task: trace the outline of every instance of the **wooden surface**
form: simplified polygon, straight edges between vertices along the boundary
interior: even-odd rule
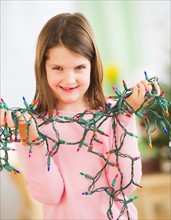
[[[159,173],[155,174],[147,174],[142,177],[141,184],[144,187],[141,189],[137,189],[134,194],[139,196],[139,198],[134,202],[138,210],[139,216],[139,220],[170,220],[171,218],[171,175],[168,173]]]

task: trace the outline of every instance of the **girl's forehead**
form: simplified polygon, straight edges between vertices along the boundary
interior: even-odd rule
[[[49,53],[58,55],[59,54],[63,54],[71,56],[78,57],[82,55],[80,54],[75,52],[69,49],[64,46],[59,45],[54,47],[50,49],[49,48]]]
[[[82,55],[78,53],[76,53],[70,50],[63,46],[55,46],[57,47],[52,47],[54,48],[49,49],[48,54],[48,59],[46,59],[52,62],[58,62],[63,63],[70,62],[74,64],[75,63],[89,63],[89,60],[85,57]]]

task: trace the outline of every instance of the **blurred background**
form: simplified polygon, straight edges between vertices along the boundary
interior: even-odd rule
[[[170,58],[171,48],[170,42],[171,0],[143,1],[139,0],[89,1],[15,1],[1,0],[1,92],[0,96],[5,100],[10,108],[13,107],[23,106],[22,96],[25,96],[28,102],[32,101],[35,90],[34,67],[35,50],[38,35],[46,21],[56,14],[64,12],[81,12],[88,18],[94,31],[98,47],[99,47],[104,69],[104,88],[107,95],[113,94],[111,87],[114,86],[123,91],[122,84],[123,78],[130,87],[140,80],[144,79],[144,70],[148,73],[149,77],[157,76],[159,78],[161,89],[165,91],[166,98],[171,99],[171,62]],[[153,135],[153,151],[149,150],[146,139],[144,124],[139,120],[137,124],[139,129],[139,147],[143,162],[143,172],[142,183],[143,189],[135,191],[135,195],[139,195],[139,199],[135,203],[139,212],[139,219],[146,219],[150,220],[161,219],[171,219],[170,202],[171,198],[170,185],[170,177],[171,165],[168,156],[167,148],[169,139],[159,128]],[[25,186],[25,181],[23,175],[13,175],[4,170],[1,174],[1,220],[14,219],[42,219],[41,209],[41,205],[32,199],[29,195]],[[15,165],[18,170],[22,171],[18,160],[14,151],[10,156],[11,164]]]

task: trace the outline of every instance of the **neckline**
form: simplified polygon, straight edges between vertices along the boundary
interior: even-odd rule
[[[57,113],[59,116],[73,116],[84,113],[85,112],[86,114],[86,111],[90,113],[92,113],[90,112],[94,113],[98,111],[100,110],[85,110],[81,112],[77,112],[76,110],[76,112],[72,111],[62,110],[58,110]],[[56,114],[56,110],[54,110],[54,114]]]
[[[80,113],[84,113],[82,112],[77,112],[65,110],[59,110],[56,112],[60,115],[64,116],[67,115],[65,116],[69,115],[73,115],[72,116],[76,115]],[[54,111],[56,111],[55,109]]]

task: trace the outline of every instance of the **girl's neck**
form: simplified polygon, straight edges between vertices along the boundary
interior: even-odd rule
[[[60,111],[71,112],[80,113],[85,111],[86,110],[90,110],[90,107],[88,103],[86,102],[80,105],[74,105],[73,103],[65,105],[57,105],[57,110]]]

